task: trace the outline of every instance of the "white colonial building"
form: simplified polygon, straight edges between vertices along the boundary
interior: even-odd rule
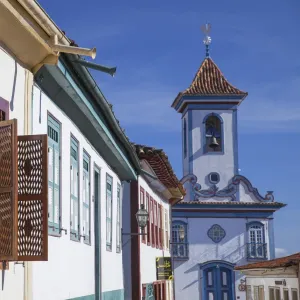
[[[219,69],[210,57],[207,44],[207,55],[200,67],[190,87],[178,94],[172,106],[177,112],[182,114],[183,160],[183,182],[188,194],[183,201],[173,207],[172,212],[173,232],[172,241],[175,275],[175,295],[177,300],[185,299],[220,300],[244,299],[244,293],[237,290],[241,277],[233,272],[234,267],[248,262],[273,259],[275,250],[273,224],[273,213],[285,205],[274,201],[273,192],[267,192],[266,196],[261,196],[248,179],[239,174],[238,159],[238,140],[237,113],[238,107],[248,94],[232,86],[225,78]]]
[[[263,300],[267,299],[272,300],[299,300],[300,276],[300,253],[295,254],[267,261],[252,263],[246,265],[235,267],[235,272],[241,276],[245,276],[245,281],[238,287],[242,290],[246,292],[246,300]]]
[[[173,275],[172,262],[170,253],[171,211],[171,207],[179,201],[183,199],[185,192],[173,171],[169,161],[164,151],[150,147],[135,144],[134,148],[140,160],[142,174],[138,176],[138,180],[124,185],[124,202],[131,204],[123,206],[123,249],[124,271],[124,280],[125,300],[140,299],[173,300]],[[143,207],[149,212],[149,219],[143,235],[136,235],[136,233],[142,233],[138,226],[136,215],[138,210]]]

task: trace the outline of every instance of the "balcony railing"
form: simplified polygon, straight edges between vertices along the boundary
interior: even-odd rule
[[[174,258],[188,258],[188,243],[171,243],[172,249],[172,253]]]
[[[247,258],[250,259],[267,259],[267,244],[263,243],[248,243],[247,246]]]

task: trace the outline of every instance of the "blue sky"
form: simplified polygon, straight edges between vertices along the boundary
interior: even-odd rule
[[[239,109],[239,166],[243,175],[250,179],[252,183],[263,194],[268,190],[274,190],[275,199],[289,205],[275,214],[275,240],[278,254],[282,255],[300,251],[300,199],[298,191],[300,162],[300,61],[299,57],[300,49],[299,31],[300,27],[300,2],[296,0],[230,1],[217,0],[213,1],[168,1],[123,0],[107,1],[87,0],[83,1],[59,0],[40,0],[41,4],[62,30],[82,47],[97,47],[97,56],[95,62],[105,65],[118,67],[116,78],[97,72],[92,72],[107,99],[114,105],[113,109],[130,139],[135,142],[154,146],[165,150],[179,178],[182,174],[181,159],[181,126],[180,116],[170,106],[178,92],[186,88],[191,82],[205,55],[200,26],[207,21],[212,24],[212,36],[211,56],[229,81],[235,86],[250,93]]]

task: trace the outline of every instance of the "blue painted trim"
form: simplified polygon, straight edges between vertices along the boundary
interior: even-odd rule
[[[240,101],[246,96],[244,95],[239,96],[235,95],[231,95],[233,96],[183,96],[178,102],[175,106],[175,110],[177,110],[178,111],[180,107],[181,107],[183,103],[189,100],[198,101],[211,101],[213,104],[214,100],[215,102],[219,102],[223,100],[225,102],[229,100],[236,101],[236,100]]]
[[[233,146],[234,164],[234,175],[239,175],[239,173],[238,168],[239,170],[238,161],[238,127],[237,114],[237,110],[234,110],[233,113],[232,125],[233,131]],[[240,197],[238,197],[238,200],[240,200]]]
[[[262,222],[258,221],[252,221],[247,223],[246,222],[246,227],[247,231],[249,230],[251,226],[256,225],[262,227],[263,227],[264,230],[264,224]]]
[[[274,231],[274,227],[273,220],[269,220],[268,223],[268,228],[269,244],[269,252],[270,258],[268,259],[275,259],[275,242]]]
[[[269,218],[272,216],[272,212],[220,212],[205,212],[207,211],[197,212],[193,211],[189,212],[172,211],[172,218],[254,218],[252,219],[259,218]]]
[[[204,104],[197,103],[193,104],[187,104],[182,113],[183,116],[188,110],[210,110],[214,111],[219,110],[233,110],[237,108],[237,104],[213,104],[215,103],[208,104]]]
[[[259,211],[263,211],[272,209],[272,210],[281,208],[283,206],[279,205],[275,205],[277,204],[272,205],[270,204],[266,206],[258,204],[256,205],[239,204],[242,202],[238,202],[237,204],[232,204],[232,202],[221,204],[210,204],[212,203],[206,204],[205,202],[199,203],[201,202],[195,203],[179,203],[175,205],[172,209],[174,211],[182,209],[194,209],[192,210],[199,209],[210,209],[210,208],[218,210],[221,209],[240,209],[245,210],[245,209],[249,210],[256,209]]]
[[[193,126],[193,115],[192,117],[193,112],[192,111],[188,111],[188,160],[189,166],[188,171],[189,169],[189,174],[193,174],[193,138],[192,134]],[[193,200],[194,198],[194,192],[192,187],[190,183],[189,184],[189,188],[190,200]]]
[[[209,228],[207,232],[207,236],[215,243],[216,243],[216,244],[220,242],[224,239],[226,235],[226,231],[218,224],[215,224],[213,225]],[[219,230],[223,231],[223,235],[218,238],[220,239],[216,239],[216,238],[213,233],[213,232],[215,229],[219,229]]]
[[[203,125],[204,131],[203,129],[202,135],[203,155],[223,155],[224,153],[224,145],[225,147],[224,138],[225,138],[224,133],[224,129],[223,120],[221,116],[219,114],[215,113],[210,113],[204,117],[203,121]],[[215,152],[210,152],[206,150],[206,122],[209,117],[211,117],[212,116],[217,118],[220,120],[221,128],[221,133],[220,131],[221,137],[221,151]]]
[[[70,74],[60,60],[59,60],[57,65],[59,70],[60,70],[81,99],[86,106],[89,110],[92,115],[97,121],[109,139],[110,141],[117,150],[122,158],[126,163],[133,175],[136,180],[137,176],[135,172],[127,158],[122,151],[116,142],[107,126],[105,124],[101,119],[94,109],[92,105],[82,92],[81,90],[75,82]]]
[[[212,261],[207,261],[199,265],[201,270],[205,270],[205,269],[213,267],[217,265],[220,265],[230,269],[233,270],[236,265],[237,264],[221,260],[210,260]]]

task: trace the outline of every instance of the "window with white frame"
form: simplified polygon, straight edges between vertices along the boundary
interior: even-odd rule
[[[60,139],[61,125],[52,117],[48,114],[48,220],[49,234],[57,235],[61,235],[60,226],[61,220],[60,197],[60,174],[61,168],[60,159],[61,143]]]
[[[113,178],[109,175],[107,173],[106,178],[106,249],[110,251],[112,250],[112,194]]]
[[[116,231],[116,250],[118,253],[121,252],[121,211],[122,207],[121,200],[121,186],[119,183],[117,186],[117,214]]]
[[[188,258],[188,248],[187,229],[187,225],[185,222],[179,221],[174,221],[172,224],[172,252],[174,257],[177,258]]]
[[[76,240],[80,240],[80,225],[79,212],[80,208],[79,201],[79,162],[78,147],[79,143],[75,138],[71,136],[71,141],[70,154],[71,158],[70,163],[71,164],[70,169],[70,189],[71,191],[70,196],[71,206],[70,225],[71,239]]]
[[[83,207],[82,216],[83,214],[82,223],[82,229],[84,240],[85,243],[90,244],[90,158],[86,152],[84,150],[83,155],[83,174],[82,193]]]
[[[260,222],[249,222],[251,223],[247,224],[248,235],[247,254],[249,259],[266,259],[267,257],[267,249],[265,241],[264,226],[265,225]]]

